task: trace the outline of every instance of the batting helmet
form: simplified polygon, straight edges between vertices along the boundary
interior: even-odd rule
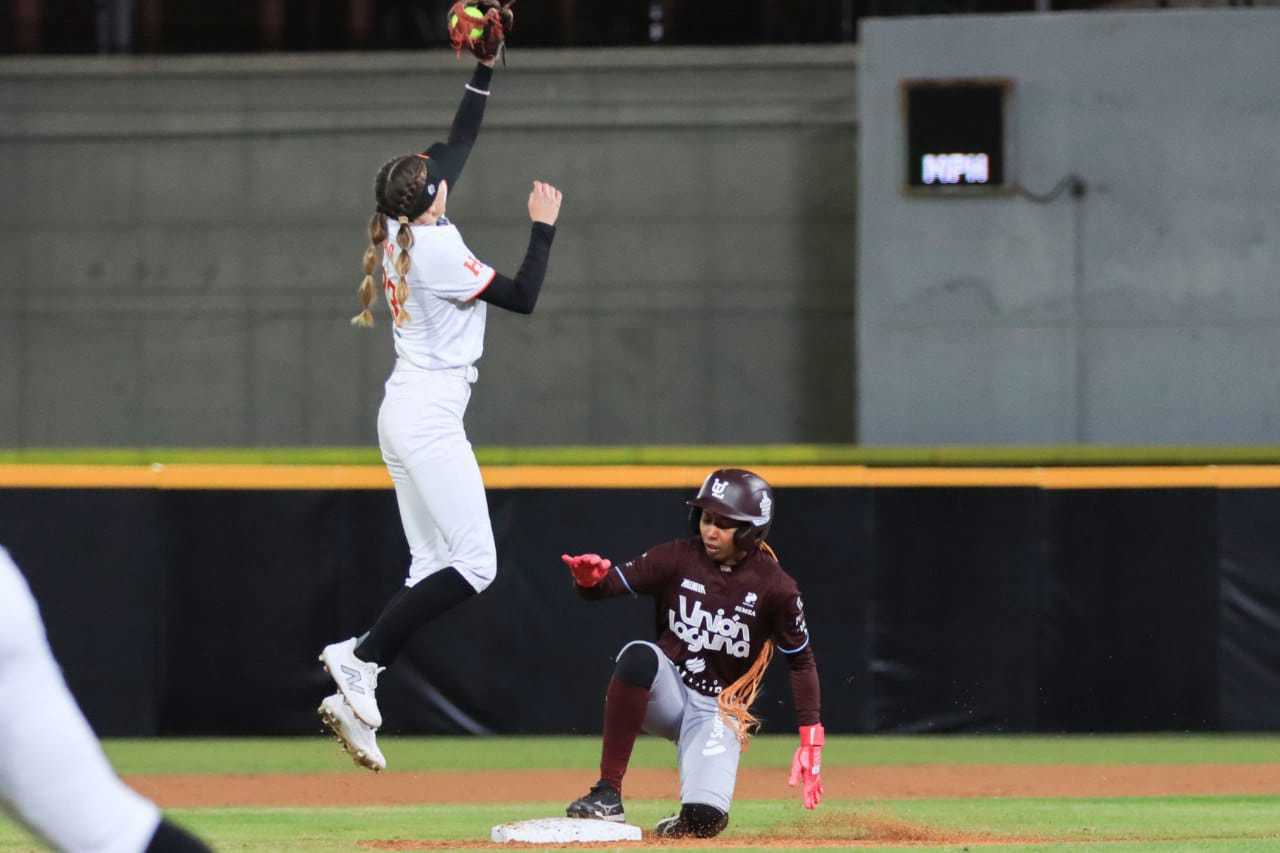
[[[686,503],[690,508],[690,524],[694,534],[698,534],[702,511],[706,510],[729,519],[745,523],[735,533],[735,542],[743,547],[766,540],[772,522],[774,501],[772,489],[766,481],[751,471],[729,468],[715,470],[707,477],[695,497]]]

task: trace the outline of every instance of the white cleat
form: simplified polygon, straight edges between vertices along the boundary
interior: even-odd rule
[[[386,769],[386,761],[377,744],[375,731],[357,718],[339,692],[323,699],[318,709],[319,717],[340,742],[344,749],[358,765],[377,772]]]
[[[334,681],[341,694],[356,716],[367,725],[375,730],[381,727],[382,719],[376,700],[377,675],[385,669],[372,662],[365,662],[355,656],[356,637],[345,641],[328,645],[323,650],[319,658]]]

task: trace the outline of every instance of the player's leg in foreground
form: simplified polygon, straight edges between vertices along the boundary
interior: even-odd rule
[[[651,643],[636,641],[625,646],[617,657],[615,669],[606,693],[600,778],[586,794],[568,805],[565,812],[569,817],[607,820],[620,822],[626,820],[622,799],[622,784],[637,737],[642,730],[674,740],[679,730],[685,703],[685,690],[670,662],[657,646]]]
[[[406,585],[393,596],[366,635],[327,646],[320,656],[340,692],[358,718],[374,730],[383,722],[376,698],[378,674],[393,661],[417,629],[485,589],[497,575],[496,550],[480,470],[461,424],[471,388],[464,377],[437,371],[424,371],[422,375],[391,379],[379,417],[380,446],[396,491],[398,508],[412,557]]]
[[[709,838],[719,834],[727,825],[741,751],[734,722],[721,715],[716,699],[691,692],[689,704],[682,722],[679,744],[681,788],[681,809],[679,813],[664,819],[655,826],[655,834],[661,837],[674,838],[686,837]]]
[[[50,649],[38,608],[23,577],[0,547],[0,695],[20,698],[9,701],[0,723],[0,811],[10,810],[22,823],[56,849],[105,853],[178,853],[209,850],[204,844],[162,818],[156,806],[126,786],[112,770],[97,740],[68,689]]]

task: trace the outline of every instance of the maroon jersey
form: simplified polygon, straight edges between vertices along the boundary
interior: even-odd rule
[[[797,584],[766,551],[756,548],[736,566],[722,566],[711,560],[697,537],[657,545],[638,557],[615,567],[597,586],[577,589],[585,599],[598,599],[626,594],[651,596],[657,601],[658,644],[675,664],[685,684],[703,695],[715,696],[744,675],[769,639],[791,664],[793,695],[801,726],[818,722],[818,682],[802,601]]]

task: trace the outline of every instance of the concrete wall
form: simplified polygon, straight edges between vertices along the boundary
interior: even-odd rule
[[[388,157],[444,136],[470,66],[439,50],[430,54],[0,61],[0,446],[365,444],[375,442],[374,416],[392,356],[385,310],[372,333],[350,328],[375,168]],[[482,444],[841,441],[853,438],[854,48],[513,52],[510,67],[499,70],[482,138],[449,209],[479,256],[513,275],[527,240],[525,197],[534,177],[555,181],[567,196],[543,300],[532,319],[494,311],[468,422],[473,440]]]
[[[1280,180],[1276,151],[1280,128],[1280,11],[1225,9],[874,20],[863,23],[858,89],[859,169],[858,419],[860,439],[869,444],[1002,442],[1203,443],[1274,443],[1280,432]],[[1039,205],[1017,195],[963,200],[922,200],[902,195],[904,145],[898,86],[903,77],[1006,76],[1016,80],[1010,129],[1015,177],[1031,190],[1044,191],[1069,172],[1084,177],[1087,196]]]

